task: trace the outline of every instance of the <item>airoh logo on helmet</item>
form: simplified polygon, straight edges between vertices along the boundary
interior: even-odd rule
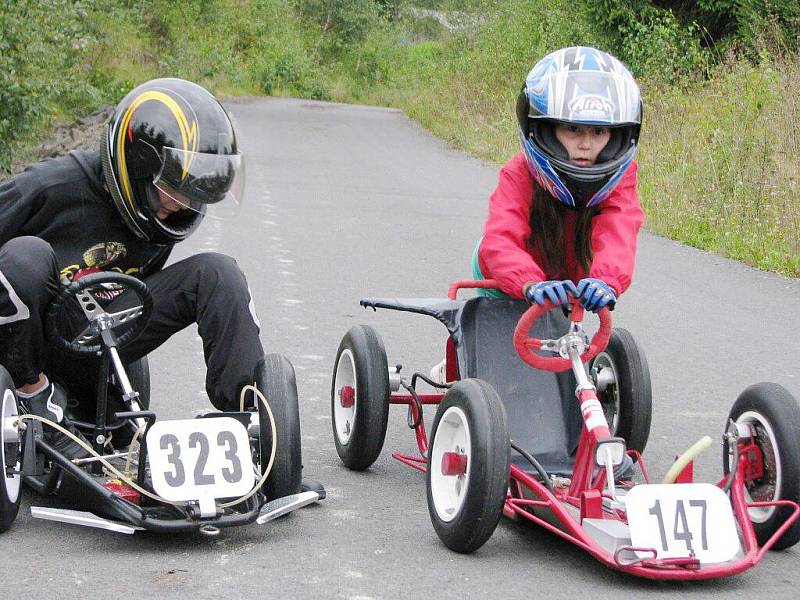
[[[569,114],[575,119],[588,120],[594,118],[598,118],[607,121],[611,119],[615,111],[615,106],[609,99],[601,96],[593,95],[585,95],[574,98],[568,105]]]

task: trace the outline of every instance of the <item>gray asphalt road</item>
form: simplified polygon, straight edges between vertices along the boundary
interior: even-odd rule
[[[690,584],[661,584],[631,578],[607,569],[570,544],[539,529],[502,521],[491,540],[473,556],[456,555],[442,546],[429,523],[422,475],[390,459],[391,450],[414,451],[415,443],[401,408],[392,410],[384,454],[367,473],[353,473],[342,468],[333,446],[329,413],[330,376],[340,337],[354,323],[367,323],[379,329],[392,362],[425,372],[442,358],[446,330],[432,319],[402,313],[364,311],[357,303],[362,296],[444,296],[450,281],[469,276],[469,259],[484,219],[487,198],[496,183],[497,169],[447,147],[397,111],[280,99],[253,99],[230,104],[247,158],[247,204],[237,222],[206,221],[199,233],[177,249],[176,258],[207,249],[235,255],[248,276],[263,326],[265,348],[288,355],[297,370],[301,407],[305,471],[328,487],[328,500],[272,524],[230,530],[217,538],[140,534],[130,537],[35,520],[29,516],[30,494],[12,530],[0,536],[2,598],[170,597],[179,598],[329,598],[640,597],[663,595],[724,598],[743,597],[795,598],[800,580],[796,567],[800,549],[771,554],[754,570],[728,580]],[[763,380],[777,381],[800,397],[798,318],[800,283],[762,272],[643,233],[635,284],[614,313],[616,324],[632,331],[649,356],[655,399],[652,433],[646,454],[651,472],[663,475],[673,456],[707,433],[718,439],[730,406],[746,385]],[[195,331],[185,331],[151,356],[153,403],[161,418],[182,418],[207,405],[201,347]],[[695,471],[699,480],[716,481],[722,471],[717,447],[700,457]]]

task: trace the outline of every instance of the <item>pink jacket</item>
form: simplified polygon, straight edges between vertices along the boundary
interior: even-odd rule
[[[541,265],[545,264],[537,250],[528,246],[527,241],[531,233],[529,222],[533,180],[524,156],[521,151],[501,169],[499,183],[489,201],[489,215],[484,227],[484,236],[478,252],[479,267],[485,278],[497,280],[499,288],[511,297],[522,298],[522,289],[525,283],[559,278],[558,274],[546,273]],[[601,279],[614,288],[619,296],[630,286],[635,261],[637,234],[644,220],[644,215],[639,202],[637,190],[637,163],[633,161],[616,188],[601,204],[599,213],[592,219],[591,242],[594,257],[589,274],[584,273],[576,259],[574,244],[576,211],[567,211],[564,245],[568,278],[576,282],[586,276]]]

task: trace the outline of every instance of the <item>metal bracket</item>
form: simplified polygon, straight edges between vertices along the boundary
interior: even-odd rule
[[[85,526],[90,527],[127,534],[132,534],[138,531],[143,531],[144,528],[109,520],[98,516],[90,512],[59,508],[31,506],[31,515],[35,518]]]
[[[320,497],[318,493],[314,491],[307,491],[275,499],[269,502],[263,506],[255,523],[262,524],[278,518],[303,507],[318,501]]]

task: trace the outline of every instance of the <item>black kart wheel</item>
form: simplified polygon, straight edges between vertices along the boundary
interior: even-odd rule
[[[338,455],[346,467],[353,470],[364,470],[374,463],[382,449],[386,434],[390,394],[386,353],[382,340],[374,329],[365,325],[358,325],[351,328],[341,341],[337,354],[333,377],[331,396],[331,407],[333,434]]]
[[[631,334],[626,329],[614,328],[607,348],[596,356],[591,363],[590,371],[598,391],[598,398],[602,404],[611,434],[625,439],[628,448],[642,453],[646,446],[649,435],[652,411],[652,395],[649,368],[645,355]]]
[[[433,425],[426,481],[428,508],[433,526],[440,539],[448,548],[461,553],[470,553],[481,547],[491,536],[501,516],[509,484],[510,460],[510,443],[504,406],[494,389],[486,382],[476,379],[467,379],[455,383],[446,393],[437,411]]]
[[[760,477],[745,477],[745,498],[752,502],[783,500],[800,501],[800,407],[794,397],[780,385],[765,382],[752,385],[741,393],[731,410],[728,418],[749,431],[749,437],[740,439],[740,443],[754,442],[761,456],[752,456],[754,460],[762,465]],[[747,510],[759,544],[764,545],[792,513],[791,507],[752,507]],[[771,548],[777,550],[789,548],[800,541],[800,521],[796,521]],[[732,450],[726,440],[723,449],[723,465],[725,473],[729,473],[733,461]]]
[[[257,369],[257,387],[265,395],[275,421],[277,444],[275,458],[268,477],[262,489],[269,500],[299,493],[302,476],[301,437],[298,396],[294,368],[288,359],[280,354],[267,354],[264,359],[264,369]],[[260,466],[262,474],[268,463],[272,449],[272,426],[266,409],[259,400],[258,404],[260,441]]]
[[[0,466],[3,470],[0,476],[0,532],[8,530],[16,518],[20,505],[22,494],[22,478],[20,474],[22,454],[22,438],[14,424],[19,411],[13,380],[4,367],[0,366]]]

